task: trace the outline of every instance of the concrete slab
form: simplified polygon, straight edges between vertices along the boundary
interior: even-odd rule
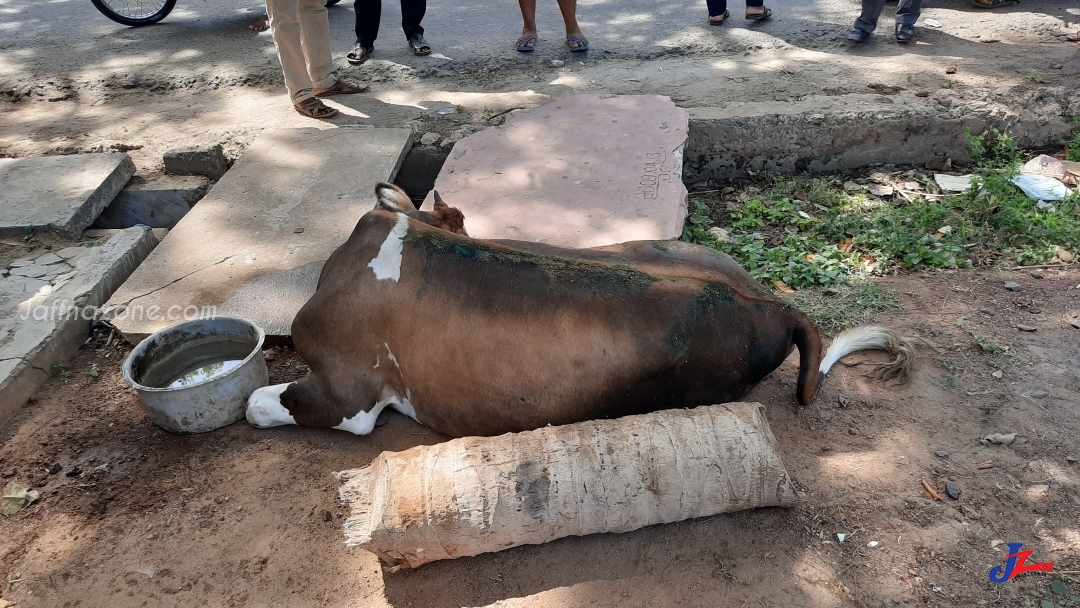
[[[92,224],[97,217],[135,173],[135,166],[128,154],[110,153],[4,159],[0,159],[0,184],[4,185],[0,193],[0,235],[23,234],[28,227],[38,231],[54,230],[67,238],[78,238],[83,230]]]
[[[457,141],[434,185],[448,204],[461,208],[471,237],[517,239],[574,247],[591,247],[638,239],[667,239],[680,237],[687,209],[687,192],[682,183],[682,156],[688,133],[688,115],[665,96],[623,96],[604,98],[593,95],[576,95],[512,116],[504,125],[483,130]],[[429,210],[433,201],[431,193],[424,204]]]
[[[172,228],[206,192],[208,185],[208,179],[202,176],[188,176],[156,175],[143,177],[136,175],[101,213],[92,226],[96,228],[111,229],[131,227],[139,224],[155,228]]]
[[[375,206],[374,185],[381,181],[392,181],[411,142],[411,130],[342,128],[327,130],[310,128],[263,133],[214,187],[173,229],[165,240],[109,301],[117,313],[113,321],[128,341],[135,342],[157,330],[185,319],[188,310],[202,314],[237,315],[250,318],[264,328],[270,341],[289,336],[292,318],[313,292],[321,264],[348,237],[360,217]]]
[[[52,365],[70,358],[85,340],[98,309],[159,242],[153,232],[146,228],[132,228],[117,232],[98,246],[87,248],[67,260],[58,255],[47,254],[36,259],[32,267],[44,268],[52,278],[48,280],[11,276],[0,280],[0,424],[11,418],[47,377]]]

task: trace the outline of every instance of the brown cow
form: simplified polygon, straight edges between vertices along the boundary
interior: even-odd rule
[[[795,345],[800,351],[797,397],[801,405],[811,403],[824,375],[840,357],[860,349],[884,349],[897,355],[884,371],[887,375],[906,375],[913,353],[909,343],[882,327],[863,327],[841,333],[823,358],[820,334],[805,314],[766,291],[728,256],[704,247],[674,241],[640,241],[590,249],[573,249],[527,242],[479,240],[448,232],[403,214],[374,209],[361,218],[347,242],[326,261],[316,292],[296,316],[291,329],[296,350],[310,366],[310,373],[300,381],[258,389],[250,398],[246,418],[257,427],[295,424],[370,433],[382,408],[389,406],[438,431],[451,436],[490,435],[587,420],[738,400],[784,361]]]
[[[434,191],[434,202],[433,213],[416,209],[411,200],[403,189],[394,184],[380,183],[376,187],[376,204],[375,209],[404,213],[411,218],[447,231],[468,236],[464,226],[464,216],[457,208],[447,206],[441,198],[438,191]]]

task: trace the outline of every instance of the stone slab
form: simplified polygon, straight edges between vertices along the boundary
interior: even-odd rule
[[[170,318],[166,311],[199,310],[199,314],[236,315],[251,319],[264,328],[270,341],[289,337],[292,318],[314,291],[320,266],[347,239],[360,217],[375,206],[374,187],[380,181],[392,181],[411,143],[411,131],[403,129],[340,128],[324,130],[308,128],[263,133],[200,202],[195,205],[108,303],[115,308],[114,325],[133,343],[185,317]],[[159,313],[150,317],[152,307]]]
[[[55,276],[49,281],[11,277],[0,279],[0,424],[11,418],[48,376],[53,364],[64,361],[73,356],[89,334],[90,326],[100,307],[159,242],[152,230],[145,228],[133,228],[117,232],[97,246],[85,248],[67,260],[55,255],[41,256],[35,266],[55,267]]]
[[[687,192],[682,182],[683,149],[688,138],[688,115],[665,96],[621,96],[602,98],[595,95],[578,95],[565,98],[528,112],[518,112],[499,127],[488,128],[457,141],[434,184],[446,202],[464,212],[466,229],[472,237],[526,240],[573,247],[590,247],[642,239],[668,239],[680,237],[687,209]],[[423,206],[429,209],[434,199],[430,193]]]
[[[0,159],[0,220],[0,236],[23,234],[28,227],[38,231],[54,230],[66,238],[76,239],[92,223],[135,173],[135,166],[128,154],[108,153],[4,159]]]
[[[101,213],[92,226],[96,228],[114,229],[132,227],[140,224],[154,228],[172,228],[206,192],[208,185],[208,179],[202,176],[185,176],[159,175],[144,177],[136,175]]]

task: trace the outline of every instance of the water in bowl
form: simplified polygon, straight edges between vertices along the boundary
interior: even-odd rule
[[[199,383],[221,376],[238,367],[254,348],[254,343],[231,340],[215,340],[209,342],[197,343],[171,353],[163,359],[152,364],[151,368],[146,372],[140,383],[146,386],[157,388],[181,388]]]

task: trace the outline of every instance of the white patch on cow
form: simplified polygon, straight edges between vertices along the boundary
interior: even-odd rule
[[[403,399],[396,396],[391,396],[374,404],[370,410],[359,412],[350,418],[343,418],[342,422],[331,428],[350,432],[357,435],[366,435],[372,432],[379,414],[388,406],[416,421],[415,411],[409,399]]]
[[[387,343],[383,343],[388,352],[388,357],[391,362],[400,370],[400,366],[396,358],[391,351]]]
[[[400,272],[402,261],[403,240],[408,230],[408,217],[404,214],[398,212],[398,219],[381,246],[378,255],[367,266],[373,269],[377,280],[391,279],[396,282],[400,279]]]
[[[280,402],[280,396],[291,383],[285,383],[261,388],[254,391],[248,400],[246,412],[246,419],[253,426],[260,428],[267,428],[284,425],[296,425],[295,419]]]

